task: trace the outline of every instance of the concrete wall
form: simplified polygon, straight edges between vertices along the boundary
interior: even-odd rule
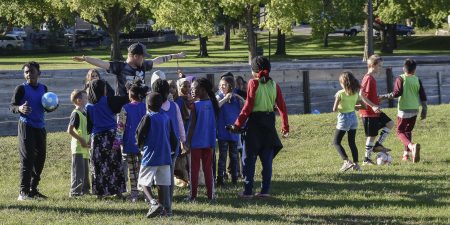
[[[310,109],[330,113],[334,99],[334,95],[340,88],[338,77],[341,72],[347,70],[351,72],[360,80],[366,71],[365,63],[358,61],[351,62],[331,62],[273,63],[271,76],[281,86],[287,105],[289,114],[300,114],[305,112],[305,96],[310,96]],[[83,79],[88,69],[79,70],[61,70],[43,71],[39,82],[47,85],[49,90],[56,93],[60,100],[60,107],[54,112],[46,114],[47,130],[52,131],[61,131],[66,129],[69,117],[73,107],[69,99],[70,94],[73,89],[83,87]],[[425,62],[419,65],[416,73],[422,80],[431,104],[450,103],[450,62],[446,62]],[[0,136],[9,135],[16,135],[18,115],[10,113],[9,105],[14,88],[24,82],[22,71],[0,71]],[[216,67],[192,68],[182,68],[183,72],[188,75],[213,78],[216,86],[221,74],[226,71],[232,72],[235,76],[240,75],[247,80],[251,78],[250,66],[218,66]],[[384,68],[392,68],[394,77],[402,73],[402,60],[385,62]],[[384,71],[377,77],[379,93],[387,93],[386,75]],[[303,77],[304,71],[308,71],[310,90],[308,94],[304,93]],[[167,75],[168,79],[176,79],[177,68],[161,68]],[[100,70],[103,77],[114,86],[114,76],[106,74],[105,70]],[[150,83],[151,72],[146,75],[146,83]],[[384,103],[385,108],[388,103]]]

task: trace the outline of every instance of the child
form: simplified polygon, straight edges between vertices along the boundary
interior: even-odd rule
[[[122,198],[122,193],[126,192],[125,177],[120,148],[119,144],[115,142],[117,125],[115,115],[120,112],[122,108],[128,101],[128,96],[115,96],[107,97],[106,83],[102,80],[92,80],[88,86],[88,98],[89,104],[86,105],[88,128],[88,132],[91,133],[91,165],[93,177],[92,180],[92,192],[99,198],[110,195],[116,195]]]
[[[136,144],[135,134],[136,132],[137,126],[142,118],[146,113],[146,106],[142,101],[145,97],[147,93],[147,88],[139,85],[132,85],[128,91],[128,95],[130,103],[124,105],[121,111],[118,115],[117,122],[117,134],[116,138],[120,141],[122,151],[123,163],[128,166],[128,171],[125,171],[125,175],[129,173],[130,187],[131,187],[130,198],[131,202],[136,202],[138,198],[138,191],[137,182],[140,165],[142,157],[140,152]]]
[[[171,175],[170,196],[171,200],[173,199],[174,177],[174,170],[176,161],[180,151],[179,152],[180,147],[185,150],[184,144],[186,140],[185,130],[184,132],[183,122],[180,111],[176,103],[168,100],[170,90],[168,82],[165,80],[158,79],[153,83],[152,90],[162,95],[163,101],[160,112],[166,114],[170,120],[174,130],[178,143],[175,147],[176,151],[172,156],[172,163],[170,167],[171,171]]]
[[[163,102],[162,96],[158,93],[154,92],[147,97],[147,109],[150,113],[143,117],[138,126],[136,133],[136,137],[137,143],[142,152],[143,156],[139,176],[139,183],[143,188],[146,198],[150,201],[149,210],[146,217],[154,217],[158,215],[165,216],[171,216],[171,205],[170,190],[169,186],[171,185],[170,176],[171,154],[175,152],[175,148],[178,144],[169,118],[163,113],[159,113]],[[158,202],[151,189],[151,185],[157,185],[159,190],[158,198],[162,200],[162,205]]]
[[[255,194],[256,197],[270,197],[269,193],[272,174],[272,165],[273,159],[282,148],[275,126],[275,119],[274,106],[276,105],[280,114],[282,123],[282,128],[281,132],[283,137],[287,137],[289,132],[289,126],[286,105],[279,85],[275,83],[269,75],[271,67],[269,60],[261,56],[257,56],[252,61],[251,65],[253,78],[248,82],[247,99],[243,108],[239,116],[229,130],[233,132],[238,132],[247,122],[247,128],[245,140],[245,154],[244,159],[245,187],[244,191],[238,194],[240,198],[248,199],[253,197],[253,187],[256,159],[258,155],[262,163],[262,185],[261,192]]]
[[[178,96],[177,89],[177,85],[175,80],[168,80],[169,88],[170,86],[168,100],[173,102]]]
[[[85,90],[86,91],[88,87],[88,83],[93,80],[100,79],[102,79],[98,70],[94,69],[90,69],[87,73],[84,82],[84,86],[83,90]],[[107,96],[114,96],[114,90],[110,85],[109,83],[105,81],[107,86]]]
[[[71,197],[81,196],[89,193],[90,186],[89,177],[89,147],[90,149],[89,140],[89,135],[87,131],[87,122],[85,108],[88,100],[86,91],[75,89],[71,94],[70,98],[75,107],[75,108],[71,114],[69,125],[67,131],[72,137],[71,144],[72,157],[71,182],[71,189],[69,195]]]
[[[191,106],[191,115],[187,141],[187,147],[190,151],[191,163],[190,169],[191,173],[190,181],[191,185],[191,190],[190,195],[187,200],[190,202],[195,202],[197,195],[198,181],[200,162],[202,163],[205,181],[207,189],[207,196],[210,201],[214,201],[213,164],[213,149],[215,148],[216,134],[216,119],[219,109],[218,103],[213,92],[213,87],[210,81],[204,77],[193,81],[191,88],[192,97],[197,100]]]
[[[19,152],[20,154],[20,192],[17,200],[21,201],[33,198],[37,198],[46,199],[47,197],[38,191],[38,186],[45,161],[46,155],[46,139],[47,135],[45,127],[44,114],[45,110],[42,105],[41,100],[42,96],[47,92],[47,87],[37,81],[41,73],[40,66],[37,62],[32,61],[23,65],[22,68],[26,82],[16,87],[11,100],[10,111],[14,113],[20,113],[18,125]]]
[[[393,121],[384,113],[381,110],[379,106],[380,100],[379,102],[377,91],[377,84],[374,77],[380,72],[382,65],[382,60],[380,56],[376,55],[371,55],[367,61],[368,67],[368,72],[363,78],[361,83],[360,96],[367,107],[359,110],[364,127],[365,134],[367,138],[366,140],[364,165],[374,165],[374,163],[371,159],[372,152],[389,151],[391,150],[384,148],[382,144],[386,139],[394,125]],[[378,141],[374,143],[376,137],[380,129],[382,129]]]
[[[427,115],[427,99],[424,88],[420,79],[415,74],[416,68],[416,64],[415,60],[407,58],[405,61],[403,69],[404,74],[398,76],[395,82],[394,91],[391,93],[380,96],[380,99],[386,99],[399,98],[398,105],[397,132],[397,137],[401,140],[405,147],[402,160],[407,161],[409,158],[409,152],[412,152],[412,161],[415,163],[420,161],[420,144],[412,142],[412,131],[414,127],[419,109],[419,105],[422,105],[421,120],[425,119]]]
[[[239,138],[240,138],[238,134],[231,133],[224,127],[233,123],[239,115],[241,106],[240,103],[246,101],[238,95],[233,93],[234,89],[234,78],[231,76],[223,76],[219,83],[220,93],[216,97],[219,103],[220,110],[218,120],[217,136],[219,147],[218,173],[217,180],[217,185],[220,186],[224,185],[224,178],[226,175],[226,170],[227,152],[230,158],[231,176],[233,184],[237,184],[238,172],[237,170],[238,166],[238,155],[237,146]]]
[[[340,84],[343,89],[337,92],[335,96],[335,101],[333,107],[333,112],[339,111],[338,118],[333,144],[344,161],[343,165],[340,170],[342,173],[352,168],[358,171],[362,170],[358,164],[358,150],[355,142],[356,132],[358,121],[355,112],[355,107],[358,102],[360,102],[359,93],[359,83],[351,72],[344,72],[340,75],[339,80]],[[341,143],[342,139],[346,132],[348,133],[348,141],[352,154],[353,162],[350,161]]]

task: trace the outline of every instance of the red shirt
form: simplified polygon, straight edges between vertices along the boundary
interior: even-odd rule
[[[259,81],[255,79],[251,79],[248,83],[247,92],[247,98],[239,116],[235,122],[235,126],[241,128],[247,120],[249,116],[252,111],[255,101],[256,94],[256,90],[257,90],[259,85]],[[289,133],[289,126],[288,121],[287,110],[285,102],[282,94],[281,89],[277,83],[276,86],[276,90],[277,94],[275,102],[281,117],[282,125],[282,130]]]
[[[363,78],[361,84],[361,91],[364,96],[370,100],[373,104],[377,105],[381,104],[380,103],[377,92],[377,86],[375,78],[371,75],[370,74],[366,74]],[[366,104],[366,109],[362,109],[359,111],[361,117],[379,117],[379,113],[375,113],[372,109],[371,107]]]

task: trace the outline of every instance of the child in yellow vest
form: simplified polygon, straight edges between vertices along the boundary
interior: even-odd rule
[[[85,109],[88,99],[86,91],[76,89],[72,92],[70,97],[75,107],[70,117],[70,120],[67,132],[72,136],[71,145],[72,156],[71,183],[71,189],[69,195],[71,197],[82,196],[80,195],[88,194],[90,189],[89,174],[89,135],[87,131],[87,122]]]

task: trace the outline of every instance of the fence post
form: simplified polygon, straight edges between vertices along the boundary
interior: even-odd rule
[[[393,92],[393,75],[392,68],[388,67],[387,69],[386,67],[386,76],[387,92],[389,93]],[[388,102],[388,107],[390,108],[394,107],[394,100],[390,99]]]
[[[440,72],[437,72],[437,78],[438,94],[438,103],[441,104],[442,104],[442,94],[441,96],[442,90],[442,76]]]
[[[304,108],[304,114],[308,114],[311,113],[311,103],[310,88],[309,71],[303,71],[303,90]]]

